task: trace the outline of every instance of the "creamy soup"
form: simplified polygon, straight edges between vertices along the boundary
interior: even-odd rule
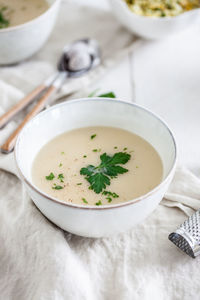
[[[147,193],[160,183],[162,179],[163,169],[161,160],[155,149],[146,141],[142,138],[130,132],[121,129],[109,127],[88,127],[70,131],[58,136],[46,144],[37,155],[33,163],[32,172],[32,179],[34,184],[41,190],[57,199],[68,202],[86,205],[98,205],[115,204],[136,198]]]
[[[45,0],[0,0],[0,29],[5,28],[11,26],[15,26],[21,24],[22,24],[35,18],[43,13],[49,8],[49,3]]]

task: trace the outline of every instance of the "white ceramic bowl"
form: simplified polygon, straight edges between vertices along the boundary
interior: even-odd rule
[[[57,225],[65,230],[78,235],[90,237],[100,237],[107,236],[130,229],[134,225],[143,221],[156,207],[163,197],[166,191],[174,173],[176,160],[176,146],[174,138],[170,130],[164,122],[151,112],[137,105],[124,102],[119,100],[94,98],[95,99],[83,99],[75,100],[56,105],[45,111],[39,114],[27,124],[21,132],[18,138],[15,149],[15,154],[19,175],[24,183],[28,193],[41,212],[50,220]],[[49,196],[40,190],[33,184],[31,176],[32,163],[36,155],[43,145],[56,136],[62,133],[76,128],[92,126],[99,126],[97,125],[117,127],[131,131],[142,137],[150,143],[158,152],[162,160],[164,169],[163,181],[155,188],[147,194],[136,199],[119,204],[110,205],[98,207],[94,206],[86,206],[63,202]]]
[[[59,9],[60,0],[47,0],[50,6],[43,14],[32,20],[23,24],[17,26],[9,27],[4,29],[0,29],[0,65],[4,65],[13,64],[17,63],[28,58],[38,51],[43,45],[47,40],[52,30],[55,23],[57,14]]]
[[[194,9],[176,16],[172,17],[152,17],[140,16],[131,11],[127,5],[124,0],[109,0],[112,11],[119,21],[128,29],[135,34],[142,37],[149,39],[160,39],[179,32],[186,29],[193,24],[198,21],[200,21],[200,9]]]

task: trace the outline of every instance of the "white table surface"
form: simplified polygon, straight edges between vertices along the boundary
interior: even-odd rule
[[[9,194],[6,184],[7,177],[6,173],[1,173],[1,197],[0,216],[1,234],[0,239],[5,236],[1,249],[3,259],[2,263],[6,271],[2,282],[14,291],[22,292],[23,297],[17,299],[27,300],[26,293],[28,288],[38,295],[44,291],[46,293],[58,285],[58,292],[68,296],[47,298],[33,297],[28,299],[68,299],[81,299],[92,300],[96,299],[109,300],[117,299],[130,300],[134,299],[185,300],[192,299],[199,300],[199,259],[193,260],[186,255],[175,250],[174,246],[167,240],[167,235],[186,218],[183,212],[159,205],[155,212],[142,224],[138,225],[135,229],[120,236],[109,239],[97,240],[84,239],[61,231],[48,223],[26,198],[26,212],[22,204],[20,191],[21,185],[14,176],[9,176]],[[138,41],[132,53],[127,56],[96,83],[91,89],[100,88],[103,92],[114,91],[118,97],[141,104],[157,113],[166,120],[175,133],[179,148],[179,163],[186,166],[199,174],[200,154],[199,132],[200,124],[199,112],[200,108],[200,86],[199,82],[200,74],[200,36],[198,27],[191,31],[161,42]],[[55,62],[63,42],[59,38],[54,37],[52,49],[48,50],[48,44],[32,59],[22,65],[20,71],[13,67],[1,71],[1,79],[5,82],[18,88],[18,98],[21,99],[20,86],[25,88],[21,90],[25,93],[31,88],[31,81],[37,71],[37,66],[40,65],[41,71],[35,79],[34,84],[38,83],[52,73],[53,64],[48,64],[45,60],[45,56],[48,52],[50,62]],[[106,0],[74,0],[74,2],[93,6],[98,9],[109,10]],[[41,248],[35,247],[40,238],[47,243]],[[84,297],[73,297],[76,290],[78,295],[87,295]],[[72,285],[76,282],[80,283],[79,289]],[[18,243],[24,250],[24,257],[18,246]],[[170,299],[164,296],[169,294],[174,296]],[[15,87],[11,94],[16,97]],[[9,93],[10,105],[12,105],[12,98]],[[7,300],[14,299],[13,297],[1,298]],[[17,194],[13,202],[12,193]],[[54,247],[49,248],[49,240]],[[35,270],[31,264],[31,258],[34,263]],[[23,70],[27,77],[21,76]],[[31,238],[27,244],[27,235]],[[52,265],[48,265],[52,259]],[[14,241],[17,246],[13,247]],[[136,298],[131,297],[137,294]],[[12,275],[16,273],[16,278]]]

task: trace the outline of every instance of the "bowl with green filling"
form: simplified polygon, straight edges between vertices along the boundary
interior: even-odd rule
[[[160,39],[165,37],[179,32],[187,28],[196,22],[200,19],[200,2],[197,0],[109,0],[110,5],[113,12],[119,21],[127,28],[135,34],[149,39]]]
[[[1,43],[0,52],[0,65],[14,64],[26,59],[31,56],[41,48],[48,38],[54,26],[59,7],[60,0],[19,0],[15,1],[11,0],[0,0],[0,45]]]

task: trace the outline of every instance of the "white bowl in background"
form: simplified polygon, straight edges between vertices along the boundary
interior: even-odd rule
[[[128,6],[124,0],[109,0],[110,6],[112,11],[118,20],[129,30],[135,34],[142,37],[149,39],[160,39],[179,32],[186,29],[193,24],[198,21],[200,21],[200,9],[194,9],[183,13],[177,16],[169,17],[155,17],[141,16],[136,14],[130,10]]]
[[[176,144],[173,136],[167,125],[159,118],[151,112],[137,105],[118,100],[98,98],[90,99],[83,99],[75,100],[56,105],[42,112],[32,119],[22,130],[17,140],[15,151],[15,156],[20,178],[24,183],[28,193],[39,210],[50,220],[58,226],[67,231],[81,236],[94,237],[102,237],[107,236],[130,229],[136,224],[141,222],[151,213],[152,213],[162,199],[174,174],[176,161]],[[135,199],[118,204],[99,206],[80,205],[61,201],[50,196],[37,188],[32,181],[31,171],[34,159],[39,150],[49,141],[58,135],[70,130],[90,126],[110,126],[124,129],[134,133],[142,137],[150,143],[157,151],[162,159],[164,172],[162,182],[147,194]]]
[[[44,13],[37,17],[23,24],[6,28],[4,29],[0,29],[0,65],[5,65],[19,63],[19,62],[28,58],[38,51],[44,44],[47,40],[52,30],[55,23],[59,8],[60,0],[47,0],[50,6]]]

